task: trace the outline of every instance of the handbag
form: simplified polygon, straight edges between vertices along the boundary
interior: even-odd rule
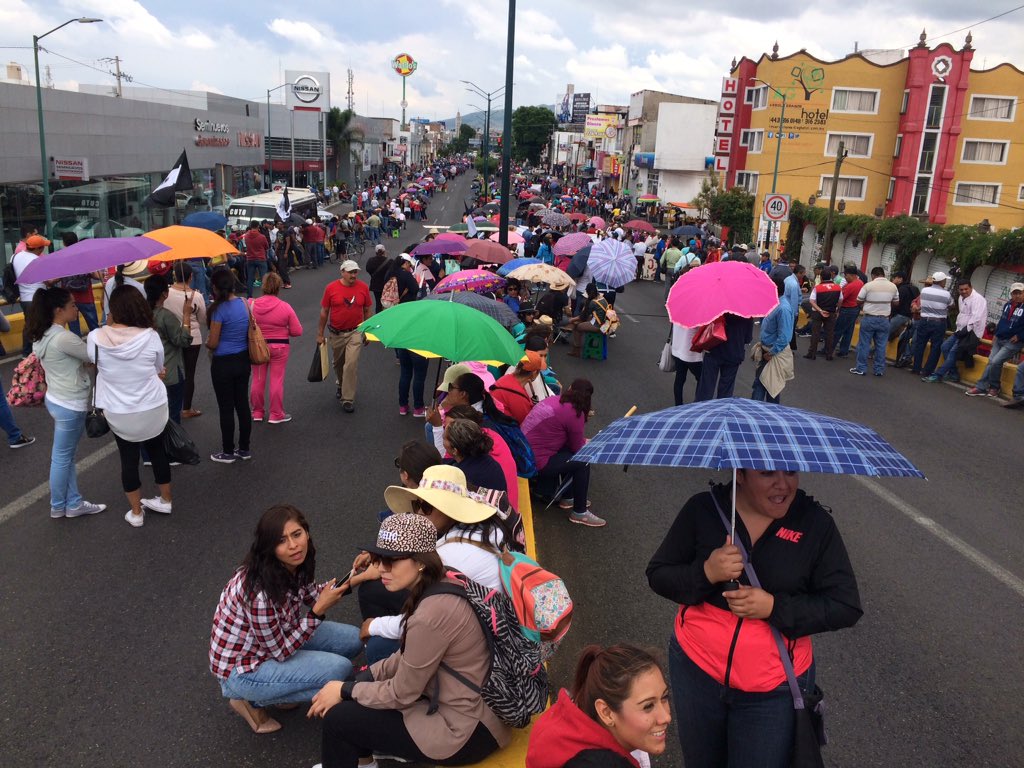
[[[698,326],[695,330],[693,341],[691,345],[691,351],[696,352],[705,352],[724,343],[727,339],[726,329],[724,317],[720,316],[711,322],[705,325]]]
[[[172,420],[169,420],[163,434],[163,443],[165,452],[170,462],[177,462],[181,464],[196,465],[200,463],[200,457],[196,445],[183,427]]]
[[[85,426],[86,433],[88,437],[93,438],[101,437],[109,432],[110,428],[106,418],[102,410],[96,407],[95,401],[96,391],[96,381],[98,377],[98,354],[99,344],[96,343],[94,353],[94,363],[97,368],[96,374],[94,375],[89,410],[86,415]]]
[[[246,305],[249,316],[248,341],[248,348],[250,360],[252,364],[262,365],[270,362],[270,351],[260,328],[255,322],[250,304],[246,301]]]
[[[317,344],[307,377],[307,381],[314,383],[322,382],[327,378],[329,367],[327,344]]]
[[[807,677],[807,690],[801,690],[786,644],[777,628],[770,626],[785,671],[793,702],[795,712],[793,741],[790,764],[792,768],[824,768],[821,747],[827,744],[824,722],[825,705],[823,691],[815,684],[813,663],[809,669]],[[737,537],[733,542],[740,552],[744,565],[744,570],[752,587],[762,588],[742,542]],[[712,500],[727,532],[731,535],[731,526],[716,498],[712,492]]]
[[[670,324],[668,336],[662,350],[658,366],[660,372],[671,373],[676,370],[676,362],[672,352],[672,328]]]

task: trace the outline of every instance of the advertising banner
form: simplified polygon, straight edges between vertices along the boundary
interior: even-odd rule
[[[572,118],[571,122],[576,123],[584,123],[590,107],[591,95],[588,91],[587,93],[577,93],[573,95],[572,112]]]
[[[611,139],[616,137],[619,119],[619,115],[591,114],[586,114],[584,122],[584,137],[589,138],[602,138]]]
[[[327,112],[331,109],[330,98],[330,72],[311,72],[291,70],[286,70],[286,105],[288,109],[304,111],[318,111]]]

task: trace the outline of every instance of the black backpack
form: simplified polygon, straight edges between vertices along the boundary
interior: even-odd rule
[[[478,620],[490,653],[491,663],[482,688],[445,663],[441,662],[440,669],[455,678],[471,690],[480,694],[491,711],[507,725],[514,728],[525,728],[530,724],[532,717],[546,710],[549,696],[549,683],[546,669],[542,662],[540,644],[526,638],[520,630],[520,624],[511,600],[502,591],[486,588],[457,571],[446,571],[446,577],[459,583],[440,582],[427,589],[423,595],[450,594],[459,596],[469,602]],[[434,689],[429,697],[428,714],[434,714],[438,707],[439,684],[435,682]]]
[[[8,262],[3,269],[2,277],[3,281],[0,290],[4,299],[10,304],[18,302],[20,297],[20,291],[16,281],[17,277],[13,266],[13,262]]]

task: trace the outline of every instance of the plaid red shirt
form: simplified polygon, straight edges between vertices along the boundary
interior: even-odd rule
[[[266,660],[284,661],[297,651],[307,642],[321,622],[310,615],[306,606],[314,604],[325,585],[314,583],[302,586],[297,593],[289,592],[283,605],[274,605],[263,591],[258,592],[251,601],[246,597],[245,582],[246,570],[242,568],[238,570],[223,590],[213,620],[209,657],[211,671],[219,678],[227,680],[233,670],[243,673],[253,672]]]

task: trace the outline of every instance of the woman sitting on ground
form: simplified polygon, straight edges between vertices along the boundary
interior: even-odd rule
[[[666,746],[667,728],[671,721],[669,691],[660,664],[651,653],[626,643],[605,648],[593,644],[582,651],[575,672],[572,693],[562,689],[556,703],[537,720],[531,732],[526,759],[526,768],[634,768],[650,766],[649,755],[662,755]]]
[[[493,399],[503,408],[505,413],[513,418],[522,426],[534,405],[532,397],[526,390],[526,386],[533,382],[545,367],[546,363],[538,352],[527,351],[512,373],[505,375],[498,379],[490,389]]]
[[[553,336],[553,327],[545,324],[537,324],[526,331],[523,343],[525,351],[534,351],[540,356],[544,364],[539,375],[531,382],[523,386],[535,405],[547,397],[561,393],[561,387],[554,373],[550,367],[549,349]],[[514,373],[514,366],[509,366],[505,373]]]
[[[271,733],[282,726],[263,709],[268,706],[306,702],[328,681],[345,678],[352,672],[352,659],[362,650],[357,627],[324,620],[326,612],[349,590],[349,585],[334,589],[335,579],[319,585],[315,580],[316,552],[304,514],[290,505],[274,505],[261,516],[246,558],[223,590],[213,620],[209,655],[210,669],[220,682],[222,693],[256,733]]]
[[[459,468],[473,485],[484,488],[507,492],[507,482],[501,466],[490,454],[494,447],[494,440],[483,432],[475,420],[452,418],[448,418],[444,429],[443,444],[448,458],[445,462]]]
[[[592,527],[603,527],[606,521],[590,512],[588,496],[590,469],[589,464],[572,461],[572,457],[587,442],[583,432],[589,416],[594,388],[588,379],[576,379],[560,396],[547,398],[535,407],[523,425],[523,431],[533,450],[539,478],[548,478],[555,483],[560,476],[570,475],[572,479],[571,489],[573,501],[559,501],[559,508],[571,511],[569,519],[575,523]]]
[[[449,765],[470,765],[481,761],[509,742],[510,731],[487,706],[481,695],[441,668],[442,663],[479,688],[486,678],[491,663],[490,652],[478,620],[467,600],[453,594],[430,594],[431,586],[446,581],[444,565],[436,550],[437,529],[425,516],[397,513],[383,521],[376,545],[364,547],[380,570],[386,589],[411,591],[404,613],[404,629],[399,652],[369,668],[369,682],[341,682],[340,678],[327,684],[314,697],[308,715],[324,717],[322,740],[322,768],[349,768],[377,766],[372,753],[383,752],[413,761]],[[429,715],[432,699],[437,711]]]

